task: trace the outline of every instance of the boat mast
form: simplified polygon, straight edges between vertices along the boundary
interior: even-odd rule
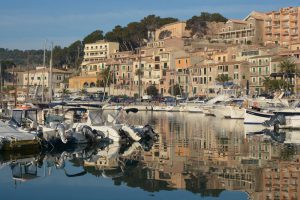
[[[26,101],[30,100],[29,99],[29,52],[27,55],[27,84],[26,97]]]
[[[140,40],[139,47],[139,62],[138,77],[138,97],[139,99],[137,100],[141,101],[141,71],[142,73],[141,68],[141,42]]]
[[[3,80],[1,79],[3,79],[2,72],[2,63],[0,60],[0,98],[1,102],[0,107],[2,108],[3,100],[2,93],[3,95],[2,90],[2,84]]]
[[[44,84],[45,80],[44,82],[45,76],[45,69],[46,65],[45,67],[46,57],[46,47],[47,41],[45,41],[44,47],[43,62],[43,66],[42,81],[42,102],[44,102]]]
[[[13,80],[14,94],[14,100],[15,108],[17,105],[17,85],[15,81],[16,81],[15,74],[15,65],[13,65]],[[29,80],[29,77],[28,78]]]
[[[51,50],[50,63],[49,78],[49,102],[53,101],[52,100],[52,69],[53,61],[52,63],[53,55],[53,43],[52,41]]]

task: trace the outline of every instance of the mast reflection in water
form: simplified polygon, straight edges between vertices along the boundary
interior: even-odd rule
[[[215,199],[296,199],[300,196],[299,177],[300,179],[299,149],[297,143],[298,131],[272,134],[247,134],[248,127],[244,127],[242,120],[231,120],[186,113],[169,113],[141,112],[129,119],[129,123],[143,124],[150,123],[160,135],[159,140],[155,142],[123,144],[116,143],[108,144],[100,144],[96,147],[78,146],[47,152],[35,152],[19,154],[7,153],[1,153],[0,187],[1,197],[5,199],[60,199],[64,198],[83,199],[200,199],[209,197]]]

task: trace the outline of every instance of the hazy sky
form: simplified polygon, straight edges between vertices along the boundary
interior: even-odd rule
[[[296,6],[300,6],[300,1],[292,0],[104,0],[7,0],[0,0],[0,47],[14,49],[42,49],[45,40],[52,41],[57,45],[66,46],[76,40],[81,39],[88,34],[96,29],[100,29],[106,32],[110,30],[116,25],[125,25],[130,22],[137,21],[150,14],[154,14],[164,17],[175,17],[181,20],[185,20],[204,11],[209,12],[218,12],[228,18],[243,18],[253,10],[260,11],[267,11],[276,10],[281,7]]]

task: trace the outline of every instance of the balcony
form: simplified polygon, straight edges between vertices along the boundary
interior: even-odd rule
[[[298,18],[296,17],[291,17],[290,20],[292,22],[297,22],[298,20]]]
[[[272,33],[272,31],[270,30],[266,30],[265,34],[267,35],[271,35]]]
[[[282,17],[281,21],[289,21],[289,17],[287,16],[283,18]]]
[[[295,36],[299,34],[297,31],[291,31],[290,35],[293,36]]]
[[[289,31],[284,31],[283,30],[282,35],[286,36],[289,35]]]
[[[288,29],[289,27],[289,25],[287,24],[283,24],[282,27],[284,29]]]
[[[272,25],[272,23],[268,22],[266,24],[265,22],[265,27],[271,27]]]

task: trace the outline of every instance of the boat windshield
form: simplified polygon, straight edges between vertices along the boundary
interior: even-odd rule
[[[22,112],[24,111],[20,110],[13,110],[12,113],[12,117],[10,121],[12,123],[20,127],[22,122]]]
[[[96,126],[102,125],[106,122],[105,121],[103,118],[103,111],[101,110],[90,110],[88,113],[88,119],[87,123],[91,125]]]
[[[37,110],[26,110],[25,113],[25,118],[27,118],[35,122],[37,121]]]

